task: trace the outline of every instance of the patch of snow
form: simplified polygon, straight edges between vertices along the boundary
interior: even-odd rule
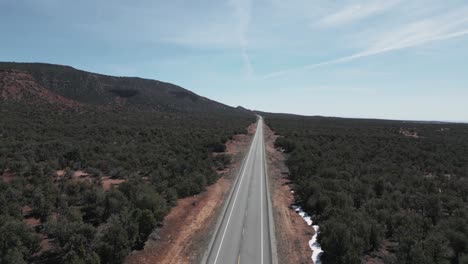
[[[319,233],[319,226],[317,225],[311,225],[314,223],[313,222],[308,214],[304,212],[300,206],[297,206],[293,205],[292,207],[303,219],[307,224],[313,228],[315,232],[314,233],[313,237],[309,241],[309,246],[313,252],[311,257],[314,263],[315,264],[321,264],[320,260],[320,256],[323,252],[323,251],[320,246],[320,245],[317,241],[317,237]]]
[[[315,231],[315,233],[312,238],[309,242],[309,245],[313,252],[312,255],[312,259],[315,264],[319,264],[321,263],[319,258],[323,251],[320,246],[320,245],[317,241],[317,236],[319,232],[319,226],[317,225],[313,225],[313,227]]]

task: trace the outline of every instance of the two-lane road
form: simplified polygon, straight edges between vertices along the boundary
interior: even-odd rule
[[[273,219],[271,219],[271,212],[267,180],[265,169],[265,156],[263,130],[263,119],[259,117],[257,125],[257,129],[253,139],[248,153],[243,162],[241,169],[230,196],[216,231],[208,252],[206,262],[210,264],[229,264],[234,263],[257,264],[267,264],[276,262],[275,249],[272,250],[272,241],[274,234],[271,234]]]

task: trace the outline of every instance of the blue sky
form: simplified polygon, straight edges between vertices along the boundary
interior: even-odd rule
[[[248,108],[266,111],[316,115],[402,119],[468,121],[468,2],[452,0],[384,0],[380,1],[280,0],[199,0],[195,1],[121,0],[0,0],[0,60],[57,63],[95,72],[123,76],[137,76],[175,83],[206,97],[234,106],[241,105]]]

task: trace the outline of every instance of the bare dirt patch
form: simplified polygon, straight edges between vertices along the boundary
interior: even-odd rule
[[[81,170],[77,170],[75,171],[68,171],[69,174],[68,174],[71,179],[76,180],[83,180],[90,179],[91,176],[87,173]],[[55,176],[61,178],[59,177],[63,177],[67,176],[67,171],[65,170],[58,170],[56,171],[55,172]]]
[[[77,102],[59,95],[47,89],[39,84],[30,73],[18,70],[4,69],[0,69],[0,100],[5,100],[22,101],[28,103],[43,103],[45,102],[53,104],[62,108],[77,108],[83,106]]]
[[[380,246],[379,250],[375,252],[372,252],[364,257],[364,263],[369,264],[381,264],[388,263],[388,260],[392,260],[394,264],[396,260],[395,254],[396,248],[398,244],[396,242],[392,242],[388,240],[384,240]]]
[[[420,138],[420,135],[419,137],[418,132],[413,129],[408,129],[400,128],[399,133],[407,137],[418,138]]]
[[[117,186],[126,181],[125,179],[114,179],[109,176],[102,176],[101,179],[101,186],[104,191],[109,191],[112,187]],[[71,179],[75,181],[81,181],[79,182],[89,181],[89,182],[93,181],[93,179],[92,175],[80,170],[76,170],[78,171],[72,171],[71,174]],[[61,178],[59,177],[63,177],[66,175],[66,171],[64,170],[57,170],[55,173],[56,177]],[[147,177],[146,179],[143,180],[147,180]]]
[[[46,251],[51,249],[54,245],[53,244],[53,239],[51,239],[42,231],[38,231],[37,227],[39,227],[43,224],[41,220],[41,219],[33,217],[31,214],[32,214],[33,210],[30,206],[26,205],[21,208],[21,211],[24,217],[23,219],[24,223],[30,228],[36,232],[40,239],[40,243],[39,244],[40,248],[38,252],[35,253],[36,256]],[[56,218],[57,214],[55,212],[52,217]]]
[[[12,182],[15,178],[15,177],[14,173],[11,172],[7,170],[8,171],[4,171],[1,175],[1,178],[3,182],[8,183]]]
[[[113,186],[117,186],[122,183],[125,182],[125,179],[113,179],[108,176],[103,176],[101,179],[101,185],[104,191],[109,191]]]
[[[57,170],[56,172],[56,176],[59,177],[64,177],[65,175],[65,170]]]
[[[46,234],[42,234],[41,232],[40,237],[41,238],[40,245],[41,249],[35,254],[38,255],[42,253],[52,249],[53,247],[54,249],[54,240],[49,238],[48,237]]]
[[[88,178],[89,176],[89,174],[84,172],[85,171],[78,170],[73,173],[73,178],[77,179],[80,178]]]
[[[41,220],[38,218],[30,217],[26,217],[28,218],[24,218],[24,221],[29,227],[34,228],[40,225],[41,225]]]
[[[274,214],[278,257],[279,263],[314,263],[311,259],[312,251],[309,246],[308,243],[314,233],[313,227],[308,226],[305,221],[290,207],[294,202],[294,197],[291,191],[290,183],[287,177],[288,171],[285,162],[285,155],[274,147],[274,143],[277,137],[269,127],[265,125],[264,129],[265,137],[265,146],[267,154],[268,172],[271,179],[270,185],[273,207],[273,216]]]
[[[26,205],[22,207],[21,208],[21,212],[24,217],[26,217],[30,216],[33,210],[30,206]]]
[[[237,174],[243,157],[247,150],[255,131],[256,126],[253,123],[248,129],[248,135],[235,135],[232,140],[226,141],[226,154],[232,155],[232,161],[228,168],[218,173],[222,176],[217,182],[207,188],[207,190],[198,195],[178,200],[177,204],[164,219],[164,226],[155,230],[146,243],[145,248],[141,251],[133,252],[126,260],[126,264],[148,263],[169,264],[192,263],[196,263],[200,262],[207,247],[215,225],[218,214]]]

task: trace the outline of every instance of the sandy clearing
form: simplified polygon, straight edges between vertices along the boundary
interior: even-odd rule
[[[122,183],[126,181],[125,179],[113,179],[109,177],[111,176],[103,176],[101,179],[101,185],[104,191],[109,191],[113,186],[117,186]]]
[[[1,179],[4,181],[2,182],[8,183],[12,182],[15,178],[15,174],[7,170],[5,171],[1,174]]]

